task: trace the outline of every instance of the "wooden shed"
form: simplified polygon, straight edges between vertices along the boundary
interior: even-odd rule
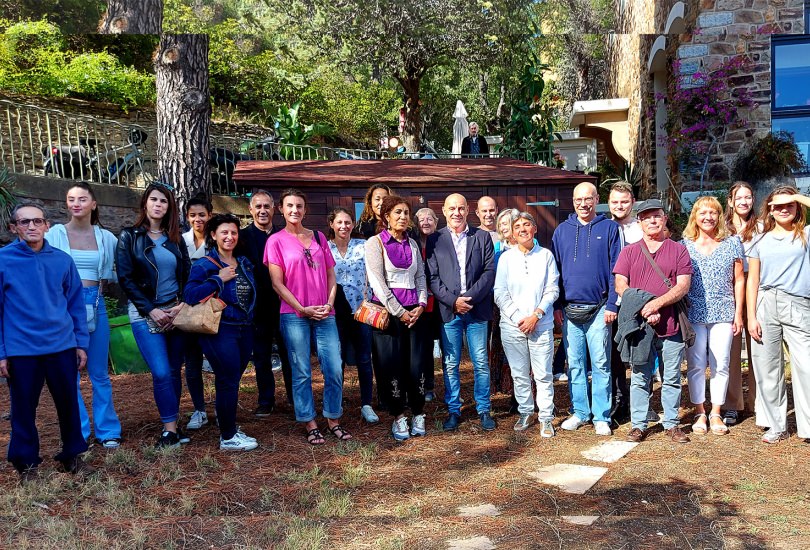
[[[573,211],[572,195],[574,186],[583,181],[596,182],[596,178],[575,172],[539,166],[509,158],[492,159],[412,160],[273,161],[240,161],[233,176],[240,187],[269,189],[278,200],[278,194],[283,188],[296,187],[305,192],[308,198],[307,227],[326,230],[326,214],[334,207],[341,206],[355,212],[360,211],[368,187],[376,183],[384,183],[408,200],[413,212],[425,206],[432,208],[442,218],[439,227],[444,225],[441,209],[446,195],[453,193],[462,193],[470,204],[469,224],[478,225],[474,212],[476,199],[487,194],[495,199],[499,210],[510,207],[529,211],[538,222],[538,238],[542,244],[548,245],[555,227]],[[284,223],[276,214],[275,224]]]

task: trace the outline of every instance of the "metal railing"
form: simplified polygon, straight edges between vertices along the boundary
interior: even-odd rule
[[[154,178],[156,170],[154,137],[150,142],[149,137],[155,130],[132,124],[123,124],[115,121],[103,120],[90,116],[70,114],[58,110],[0,100],[0,165],[8,168],[12,173],[49,176],[131,187],[142,187]]]

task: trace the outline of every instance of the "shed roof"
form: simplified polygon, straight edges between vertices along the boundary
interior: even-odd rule
[[[300,161],[239,161],[233,176],[239,185],[257,187],[283,184],[331,186],[344,186],[348,184],[367,186],[377,183],[386,183],[422,185],[465,185],[566,184],[595,180],[594,177],[575,172],[535,165],[527,162],[509,158],[489,158],[491,159],[379,160]]]

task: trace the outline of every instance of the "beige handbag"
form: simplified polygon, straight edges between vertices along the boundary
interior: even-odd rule
[[[223,311],[227,306],[225,302],[211,294],[199,303],[193,306],[185,303],[174,319],[173,326],[186,332],[214,335],[217,334]],[[222,266],[209,256],[204,257],[222,269]]]

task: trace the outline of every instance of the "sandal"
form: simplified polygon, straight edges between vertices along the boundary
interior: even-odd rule
[[[332,433],[339,441],[347,441],[352,439],[352,435],[345,429],[339,424],[335,425],[335,426],[328,428],[328,431]],[[338,436],[338,431],[340,433]]]
[[[308,444],[315,446],[325,444],[325,440],[322,434],[318,428],[313,429],[308,431],[306,435]]]
[[[723,421],[723,417],[719,414],[713,414],[715,413],[709,415],[709,421],[712,433],[716,435],[725,435],[729,433],[729,429]],[[718,419],[719,423],[712,422],[713,419]]]
[[[708,432],[707,417],[706,413],[699,413],[694,416],[694,421],[692,425],[692,432],[698,434],[705,434]]]

